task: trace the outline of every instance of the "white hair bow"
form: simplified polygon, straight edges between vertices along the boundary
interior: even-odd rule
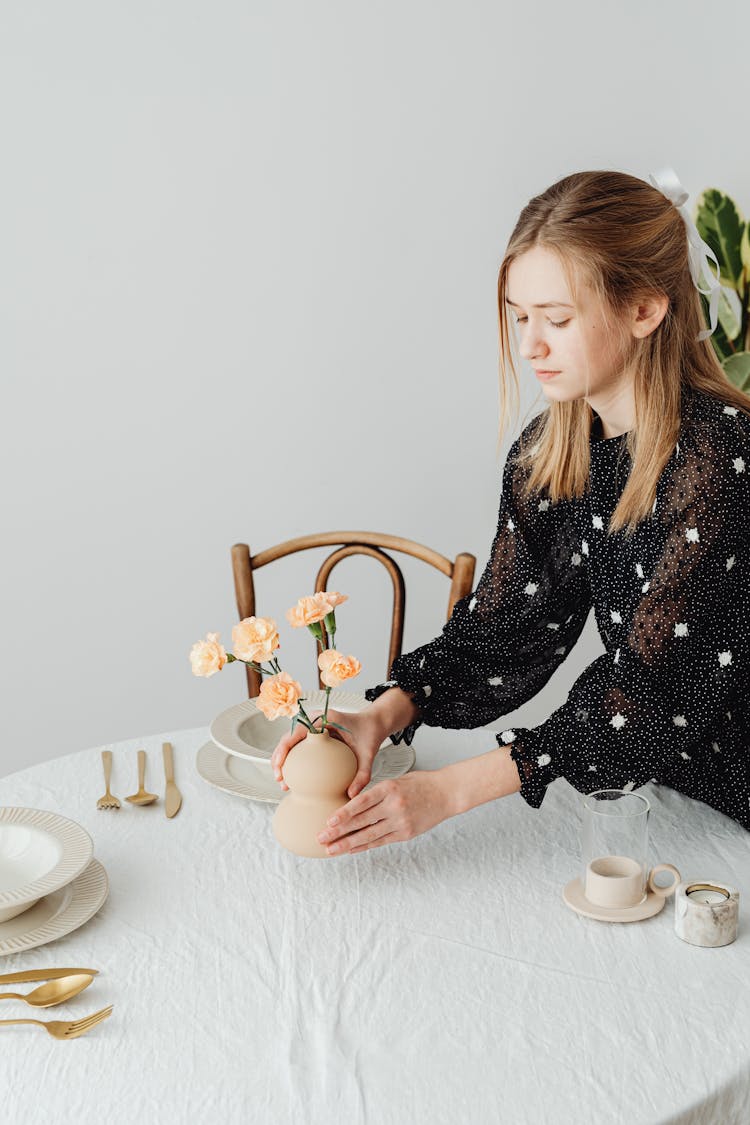
[[[669,199],[679,211],[684,221],[687,231],[689,247],[688,251],[690,271],[696,288],[709,299],[710,329],[705,329],[696,337],[699,341],[711,336],[715,330],[718,322],[718,305],[720,293],[724,292],[725,297],[738,321],[742,319],[742,311],[738,296],[735,290],[720,283],[720,265],[711,247],[701,238],[697,229],[684,205],[689,197],[672,168],[667,166],[654,173],[649,173],[650,182]],[[702,273],[706,276],[709,288],[703,289],[700,284]],[[717,265],[715,277],[709,263],[709,258]]]

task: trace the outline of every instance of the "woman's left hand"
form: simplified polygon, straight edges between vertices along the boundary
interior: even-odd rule
[[[318,836],[318,841],[327,845],[328,854],[353,853],[395,842],[408,840],[430,829],[453,814],[445,781],[440,771],[413,771],[398,778],[381,781],[360,793],[334,813],[328,822],[326,830]]]

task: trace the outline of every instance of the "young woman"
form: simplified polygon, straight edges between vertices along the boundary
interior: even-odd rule
[[[329,851],[356,852],[406,839],[479,804],[516,792],[537,809],[550,782],[561,776],[582,793],[604,788],[636,789],[649,782],[670,786],[729,815],[750,830],[750,398],[728,382],[708,338],[683,216],[666,192],[635,177],[605,170],[569,175],[529,202],[520,216],[498,274],[502,428],[507,423],[511,371],[517,411],[518,379],[511,352],[516,320],[521,356],[531,364],[548,403],[511,445],[503,473],[498,523],[488,562],[474,592],[457,603],[440,636],[394,661],[389,681],[367,689],[370,706],[356,715],[328,712],[352,730],[345,738],[360,764],[345,804],[325,833]],[[488,753],[433,771],[414,771],[361,792],[370,779],[372,761],[384,738],[410,743],[420,723],[447,728],[481,727],[516,709],[543,687],[577,641],[592,606],[606,651],[585,669],[562,706],[537,727],[502,730]],[[300,727],[280,740],[272,758],[277,780],[288,749],[306,735]]]

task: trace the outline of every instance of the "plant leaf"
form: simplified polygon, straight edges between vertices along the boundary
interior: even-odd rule
[[[750,287],[750,221],[745,223],[740,245],[740,255],[743,266],[743,281],[739,291],[742,298],[746,296]]]
[[[731,383],[746,393],[750,393],[750,351],[743,351],[736,353],[724,361],[722,365]]]
[[[730,196],[716,189],[707,189],[699,197],[696,208],[695,223],[700,235],[716,254],[720,267],[722,281],[737,289],[741,281],[742,265],[740,250],[744,221],[735,203]]]
[[[326,726],[330,726],[348,732],[346,733],[351,733],[350,729],[343,726],[334,722],[327,721]]]

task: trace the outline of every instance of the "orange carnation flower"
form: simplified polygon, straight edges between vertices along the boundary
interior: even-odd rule
[[[273,653],[279,646],[279,635],[274,621],[269,618],[251,616],[244,619],[233,627],[232,631],[233,649],[234,656],[241,660],[259,663],[270,660]]]
[[[257,706],[267,719],[271,720],[281,717],[292,717],[297,713],[299,700],[302,695],[302,687],[285,671],[263,680],[259,695],[255,700]]]
[[[318,664],[321,671],[321,679],[327,687],[335,688],[345,681],[357,675],[361,669],[361,664],[354,656],[345,656],[334,649],[326,649],[318,656]]]
[[[294,628],[304,627],[322,621],[334,608],[327,592],[319,592],[313,595],[300,598],[295,606],[287,611],[286,618]]]
[[[192,647],[190,654],[190,658],[193,674],[197,676],[209,677],[222,669],[227,661],[227,655],[223,645],[219,641],[219,633],[207,633],[206,640],[196,642]]]

